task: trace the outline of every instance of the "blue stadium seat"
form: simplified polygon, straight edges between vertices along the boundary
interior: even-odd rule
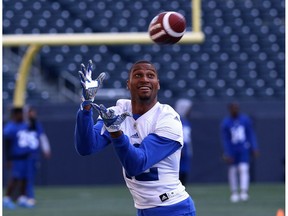
[[[67,71],[76,76],[81,62],[92,58],[98,71],[107,71],[109,75],[109,81],[106,85],[112,88],[125,88],[128,69],[134,61],[145,58],[155,63],[160,72],[162,87],[159,97],[172,99],[179,96],[185,96],[194,99],[225,99],[233,97],[238,97],[244,99],[253,99],[259,97],[263,99],[284,98],[285,86],[285,23],[285,1],[259,0],[254,1],[250,0],[241,1],[229,0],[222,2],[214,0],[202,1],[202,27],[206,38],[203,44],[163,46],[153,45],[93,46],[88,45],[76,46],[43,47],[40,52],[41,66],[46,76],[56,80],[62,71]],[[3,0],[3,34],[58,33],[99,32],[146,32],[151,19],[161,11],[170,10],[178,11],[187,17],[191,17],[190,0],[178,1],[174,0],[169,2],[161,1],[139,0],[135,1],[125,0],[120,1],[104,0],[97,1],[89,0],[63,0],[55,1],[39,0],[33,1],[13,0]],[[37,96],[32,83],[27,97],[35,97],[45,100],[49,100],[49,91]],[[9,85],[3,85],[3,99],[11,100],[11,81]],[[187,20],[187,29],[191,29],[191,18]],[[3,73],[3,78],[6,79],[8,73]]]

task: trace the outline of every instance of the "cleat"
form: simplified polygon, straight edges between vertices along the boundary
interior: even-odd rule
[[[239,202],[240,198],[238,194],[237,193],[233,193],[230,198],[230,201],[233,203]]]
[[[34,207],[36,203],[35,199],[29,198],[26,197],[26,196],[22,196],[18,198],[17,203],[18,205],[24,208],[32,208]]]
[[[247,201],[249,199],[249,195],[245,192],[241,192],[243,193],[240,193],[240,200],[243,201]]]
[[[31,208],[35,207],[36,202],[35,199],[29,198],[31,199],[27,199],[25,206],[27,208]]]
[[[8,209],[12,210],[16,208],[16,206],[12,200],[10,200],[12,199],[8,197],[4,197],[3,200],[3,209]]]
[[[26,206],[27,198],[26,196],[20,196],[17,200],[17,204],[21,207],[25,207]]]

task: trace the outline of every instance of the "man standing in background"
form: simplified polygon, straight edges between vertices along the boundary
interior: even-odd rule
[[[240,201],[247,201],[249,197],[248,193],[250,180],[249,169],[250,155],[252,151],[254,156],[258,156],[258,151],[256,139],[251,120],[247,115],[240,113],[239,108],[239,103],[233,102],[228,105],[230,115],[224,118],[221,125],[221,131],[223,143],[224,153],[223,157],[225,162],[228,164],[228,179],[230,187],[231,193],[230,201],[234,203]],[[239,179],[239,186],[238,183],[238,177]]]
[[[39,142],[38,147],[32,150],[28,158],[27,169],[26,190],[26,194],[18,199],[18,204],[23,207],[34,207],[36,203],[34,187],[35,183],[35,178],[37,173],[37,169],[39,165],[41,157],[42,152],[45,159],[49,159],[51,154],[51,150],[49,141],[42,125],[39,121],[37,117],[37,112],[35,108],[29,107],[27,115],[28,127],[27,133],[28,133],[30,138],[30,142]]]
[[[5,125],[3,129],[3,142],[5,151],[5,155],[6,167],[9,171],[9,178],[5,194],[3,198],[3,208],[10,209],[17,208],[14,202],[14,198],[25,196],[26,190],[27,160],[31,151],[30,144],[27,138],[27,130],[28,126],[24,120],[23,108],[16,107],[11,109],[11,119]]]
[[[184,144],[181,153],[180,167],[179,178],[183,185],[186,185],[189,177],[189,175],[191,168],[191,162],[193,152],[192,143],[192,128],[191,123],[189,120],[189,113],[191,112],[193,104],[192,101],[187,99],[182,98],[178,100],[177,100],[175,105],[175,109],[176,111],[180,116],[183,127],[183,136]]]
[[[3,199],[3,208],[8,209],[16,209],[15,200],[20,207],[30,208],[35,206],[36,200],[35,202],[34,186],[37,164],[40,159],[40,153],[42,149],[45,158],[49,158],[51,153],[48,139],[41,125],[37,119],[36,111],[34,108],[30,108],[26,116],[23,108],[12,108],[11,113],[11,120],[5,124],[3,131],[4,145],[7,168],[10,173],[5,195]]]

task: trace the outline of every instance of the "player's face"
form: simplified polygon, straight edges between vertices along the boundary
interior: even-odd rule
[[[16,122],[22,122],[24,120],[23,115],[23,113],[19,113],[21,112],[14,114],[14,118]]]
[[[36,111],[32,109],[30,110],[29,110],[28,114],[28,118],[31,119],[35,119],[37,114],[36,115]]]
[[[239,113],[239,106],[236,104],[231,104],[229,108],[230,113],[232,117],[237,117]]]
[[[160,86],[157,73],[155,68],[152,64],[146,63],[139,63],[135,65],[134,65],[131,70],[129,79],[127,83],[127,86],[131,93],[131,99],[135,101],[144,102],[144,101],[149,102],[153,102],[157,101],[157,95],[158,91],[160,88]]]

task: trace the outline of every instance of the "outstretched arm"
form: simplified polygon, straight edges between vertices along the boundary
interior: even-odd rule
[[[77,116],[75,131],[75,145],[77,152],[81,155],[89,155],[98,151],[99,151],[109,144],[110,142],[109,134],[106,132],[103,134],[101,134],[101,130],[103,126],[103,121],[99,120],[94,126],[93,116],[93,112],[91,108],[95,97],[98,90],[102,84],[102,83],[105,78],[105,72],[101,73],[96,80],[92,80],[92,74],[93,64],[90,59],[86,68],[84,64],[81,64],[81,70],[77,73],[79,73],[80,81],[82,88],[82,99],[81,110],[78,111]]]
[[[83,109],[85,110],[79,110],[77,114],[77,117],[75,131],[75,146],[78,153],[83,156],[92,154],[99,151],[105,147],[111,142],[110,139],[109,134],[106,130],[101,136],[101,130],[103,126],[103,122],[102,120],[98,120],[96,124],[94,125],[92,109],[87,110]]]

